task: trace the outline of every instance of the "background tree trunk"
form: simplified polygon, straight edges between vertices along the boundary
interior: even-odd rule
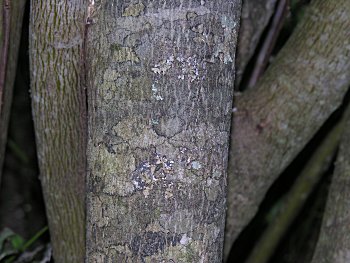
[[[15,78],[17,63],[19,43],[20,43],[22,23],[23,14],[26,1],[24,0],[0,0],[0,44],[1,52],[0,57],[1,61],[0,70],[0,185],[1,183],[1,177],[6,145],[8,124],[12,99],[13,87]]]
[[[83,262],[85,225],[84,211],[85,179],[85,135],[86,131],[85,118],[85,97],[81,79],[83,66],[81,60],[84,37],[87,1],[83,0],[66,1],[52,0],[35,0],[31,2],[30,37],[30,52],[32,103],[41,180],[47,212],[55,262]]]
[[[88,34],[89,86],[88,194],[87,203],[87,262],[221,262],[225,213],[227,156],[232,104],[235,47],[240,13],[240,1],[187,1],[169,0],[163,1],[100,1],[90,6],[92,24]]]
[[[349,236],[350,226],[349,222],[350,210],[349,200],[350,196],[349,186],[350,166],[350,112],[348,108],[347,113],[347,121],[340,147],[340,150],[337,158],[335,171],[333,176],[326,207],[319,238],[313,258],[311,263],[326,263],[330,262],[335,263],[345,263],[350,262],[350,243]]]
[[[297,27],[295,31],[269,68],[256,88],[236,97],[235,106],[236,107],[231,137],[232,148],[230,152],[228,202],[228,212],[226,226],[225,256],[228,256],[232,243],[241,231],[253,217],[266,192],[276,178],[301,150],[330,115],[341,103],[350,83],[350,61],[349,57],[350,21],[350,5],[348,0],[314,0],[310,5],[308,13]]]

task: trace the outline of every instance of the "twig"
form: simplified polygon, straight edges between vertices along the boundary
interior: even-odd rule
[[[266,37],[261,48],[251,76],[249,80],[248,88],[255,86],[257,82],[263,73],[265,69],[271,54],[276,42],[278,36],[284,22],[287,10],[288,10],[289,0],[280,0],[279,2],[270,27]]]
[[[3,42],[1,52],[0,76],[0,116],[1,118],[2,107],[3,97],[5,86],[6,76],[7,66],[8,56],[10,37],[10,22],[11,17],[10,12],[11,11],[10,6],[10,0],[4,0],[3,3],[3,13],[2,11],[3,19],[3,23],[2,27],[3,35]]]

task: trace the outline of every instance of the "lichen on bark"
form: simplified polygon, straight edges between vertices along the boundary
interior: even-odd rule
[[[228,142],[232,104],[234,67],[233,63],[235,50],[240,8],[240,1],[100,1],[98,14],[88,33],[89,130],[88,150],[87,245],[86,260],[92,262],[221,262],[225,211],[226,173]]]

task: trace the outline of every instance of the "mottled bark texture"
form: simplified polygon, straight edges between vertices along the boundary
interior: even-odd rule
[[[32,0],[31,5],[30,32],[30,56],[32,105],[36,136],[40,173],[54,254],[55,262],[83,262],[84,254],[84,242],[85,226],[84,221],[85,161],[85,108],[85,98],[81,78],[83,65],[81,61],[87,5],[86,0]]]
[[[241,24],[239,33],[237,50],[236,67],[236,73],[235,86],[238,87],[241,81],[243,73],[248,63],[252,57],[260,40],[261,36],[265,29],[275,9],[275,5],[277,0],[245,0],[242,4],[242,9]]]
[[[165,1],[102,1],[89,8],[92,15],[88,36],[89,94],[88,186],[87,211],[87,262],[221,262],[222,256],[226,199],[226,170],[231,116],[234,74],[234,58],[240,11],[240,1],[169,0]]]
[[[331,0],[327,1],[316,0],[311,3],[307,14],[297,27],[293,34],[265,74],[260,83],[254,90],[249,90],[241,96],[236,98],[232,137],[231,142],[233,146],[230,153],[228,199],[228,213],[226,225],[226,233],[225,255],[228,255],[232,243],[240,232],[254,216],[262,199],[270,186],[278,175],[305,145],[334,110],[339,106],[350,83],[350,4],[348,0]]]
[[[348,114],[348,118],[341,143],[340,150],[337,158],[336,165],[330,189],[320,234],[313,258],[312,263],[346,263],[350,262],[350,226],[349,222],[350,214],[350,188],[349,190],[350,170],[350,119]]]
[[[22,20],[26,0],[16,0],[12,1],[0,0],[0,51],[1,49],[0,59],[1,63],[0,68],[0,185],[1,181],[2,167],[4,159],[7,136],[8,123],[10,114],[10,110],[12,99],[13,88],[15,77],[17,64],[18,50],[21,36]],[[5,41],[6,37],[9,40]]]

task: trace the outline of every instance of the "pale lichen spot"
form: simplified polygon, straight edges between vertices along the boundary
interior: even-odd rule
[[[144,11],[145,7],[143,3],[139,3],[135,4],[132,4],[125,8],[123,13],[122,16],[125,17],[129,16],[136,17],[138,16]]]
[[[201,163],[197,161],[193,161],[191,164],[192,169],[198,170],[202,168],[202,164]]]
[[[192,56],[186,57],[180,55],[176,57],[174,55],[170,55],[167,59],[165,59],[154,65],[151,69],[154,74],[159,75],[165,75],[168,73],[175,71],[178,75],[178,79],[183,80],[188,79],[192,82],[199,79],[199,71],[200,63],[196,56]]]
[[[152,97],[159,101],[164,100],[164,98],[158,93],[158,89],[156,85],[154,84],[152,84],[152,89],[151,87],[152,93]]]
[[[187,234],[183,234],[185,235],[182,235],[180,242],[180,244],[185,246],[186,245],[187,245],[192,239],[187,236]]]

